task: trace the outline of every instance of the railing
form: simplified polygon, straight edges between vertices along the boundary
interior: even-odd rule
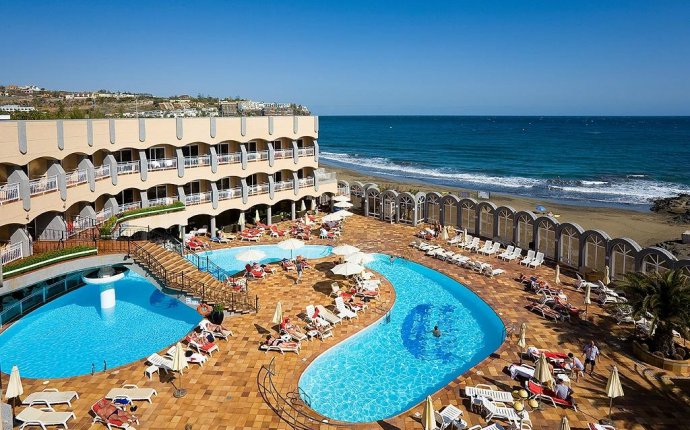
[[[94,218],[79,216],[78,215],[73,217],[71,221],[67,226],[67,237],[69,238],[74,236],[79,235],[83,232],[89,229],[97,226],[97,222]]]
[[[45,176],[40,178],[34,179],[29,181],[30,195],[36,195],[46,193],[52,191],[57,190],[58,186],[57,175],[52,176]]]
[[[0,250],[1,260],[1,264],[4,265],[16,260],[23,258],[22,242],[17,242],[19,243],[11,244]]]
[[[332,183],[337,181],[336,173],[334,172],[330,172],[326,173],[320,173],[316,174],[316,177],[318,177],[319,183],[323,184],[328,183]]]
[[[225,200],[230,199],[237,198],[241,197],[242,193],[242,190],[239,186],[235,188],[220,190],[218,190],[219,198],[219,200]]]
[[[184,164],[186,168],[189,167],[189,168],[194,167],[205,166],[210,165],[210,155],[203,155],[201,156],[192,156],[184,157]]]
[[[286,181],[276,182],[274,185],[274,191],[279,191],[289,189],[293,189],[294,187],[294,181],[290,180],[291,181]]]
[[[117,174],[122,175],[131,174],[139,172],[140,163],[137,161],[130,161],[128,162],[121,162],[117,163]]]
[[[337,189],[337,195],[340,196],[350,196],[349,190],[347,186],[338,186]]]
[[[66,183],[67,187],[71,187],[88,182],[87,171],[85,170],[80,170],[78,169],[73,171],[66,174]]]
[[[291,149],[278,149],[280,150],[275,150],[275,159],[293,158],[293,150]]]
[[[303,178],[299,179],[299,188],[302,188],[314,186],[314,179],[313,177],[309,177],[307,178]]]
[[[314,148],[312,147],[308,147],[310,148],[299,148],[298,151],[298,156],[300,157],[314,155]]]
[[[190,194],[185,196],[185,205],[194,205],[199,204],[206,203],[211,201],[211,192],[204,192],[202,193]]]
[[[19,200],[20,193],[19,192],[19,183],[13,183],[11,184],[5,184],[0,187],[0,205],[14,201]]]
[[[241,159],[241,153],[232,153],[230,154],[222,154],[218,155],[218,164],[240,163]]]
[[[247,160],[251,162],[252,161],[268,160],[268,151],[256,151],[254,152],[248,152],[247,155]]]
[[[263,184],[251,185],[248,188],[248,195],[251,195],[264,194],[269,192],[269,183],[261,183]]]
[[[107,207],[96,213],[96,224],[99,225],[106,221],[108,219],[113,216],[113,214],[112,207]]]
[[[152,159],[147,161],[149,171],[164,170],[173,169],[177,168],[177,158],[169,158],[167,159]]]
[[[125,212],[130,210],[137,209],[142,207],[142,201],[138,201],[136,202],[127,203],[119,205],[119,213]]]
[[[95,180],[99,180],[110,176],[111,172],[110,165],[106,164],[94,168],[94,172]]]
[[[158,206],[169,205],[178,199],[175,197],[161,197],[159,198],[153,199],[149,199],[148,201],[149,207],[154,206]]]

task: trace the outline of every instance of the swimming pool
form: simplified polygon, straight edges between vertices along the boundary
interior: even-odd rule
[[[504,325],[492,309],[470,290],[447,276],[416,263],[398,258],[391,264],[387,255],[377,254],[375,260],[366,266],[379,272],[391,282],[396,292],[396,300],[388,318],[383,318],[357,335],[333,347],[317,358],[302,374],[298,385],[302,392],[303,400],[319,413],[332,419],[350,422],[371,422],[397,415],[412,407],[476,364],[498,348],[504,339]],[[434,337],[431,332],[436,324],[442,332],[441,337]]]
[[[22,376],[33,378],[56,378],[90,374],[93,363],[96,371],[102,371],[105,359],[108,369],[141,359],[175,342],[191,330],[202,318],[197,312],[176,299],[162,293],[146,279],[129,270],[124,278],[114,283],[116,294],[116,306],[108,310],[100,310],[100,285],[86,285],[42,306],[19,320],[0,335],[0,361],[8,370],[13,364],[18,366]]]
[[[251,246],[228,248],[200,253],[203,256],[207,255],[211,261],[230,273],[235,273],[244,270],[247,262],[236,260],[236,255],[242,252],[250,250],[255,250],[263,252],[266,256],[260,263],[270,263],[279,261],[284,258],[292,258],[300,255],[307,259],[317,259],[326,257],[331,254],[332,247],[320,245],[307,245],[295,251],[286,250],[282,249],[276,245],[258,245]]]

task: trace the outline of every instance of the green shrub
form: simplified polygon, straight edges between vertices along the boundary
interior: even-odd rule
[[[5,274],[16,270],[16,272],[10,274],[9,276],[14,276],[29,270],[35,270],[35,267],[29,269],[28,266],[30,266],[59,257],[67,256],[85,251],[96,250],[96,247],[82,246],[76,246],[67,248],[54,250],[39,254],[36,254],[6,265],[2,268]],[[26,270],[21,270],[19,269],[26,268]]]
[[[163,213],[179,211],[180,210],[184,210],[185,206],[182,202],[177,201],[169,205],[164,205],[152,206],[144,208],[139,208],[130,210],[111,217],[101,226],[100,231],[101,236],[110,236],[113,230],[118,223],[126,220],[138,218],[146,216],[152,212],[159,212]]]

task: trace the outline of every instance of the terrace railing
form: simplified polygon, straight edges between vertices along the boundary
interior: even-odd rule
[[[159,197],[161,198],[149,199],[148,202],[149,206],[158,206],[169,205],[176,201],[178,197]]]
[[[20,193],[19,192],[19,183],[13,183],[11,184],[5,184],[0,186],[0,205],[8,203],[19,200]]]
[[[242,194],[242,189],[239,187],[235,187],[237,188],[234,188],[218,190],[219,197],[217,198],[220,200],[226,200],[236,198],[240,198]]]
[[[241,153],[233,153],[229,154],[222,154],[218,155],[218,164],[223,164],[240,163],[241,159]]]
[[[275,150],[275,158],[277,159],[292,158],[293,156],[293,150],[291,149],[277,149],[279,150]]]
[[[166,159],[152,159],[147,161],[149,171],[166,170],[173,169],[177,168],[177,158],[168,158]]]
[[[139,168],[140,164],[138,161],[131,161],[127,162],[121,162],[117,163],[117,174],[122,175],[131,174],[139,172]]]
[[[190,168],[210,165],[210,155],[202,155],[200,156],[192,156],[184,157],[184,164],[186,168]]]
[[[34,179],[29,181],[30,195],[34,196],[57,190],[58,186],[57,175],[52,176],[46,176],[39,178]]]
[[[212,192],[205,192],[201,193],[191,194],[185,196],[185,205],[193,205],[211,202],[212,196]]]
[[[111,172],[110,165],[102,165],[94,168],[94,172],[95,180],[99,180],[110,176]]]
[[[312,147],[308,147],[310,148],[299,148],[298,151],[298,156],[302,157],[305,156],[313,156],[314,154],[314,148]]]
[[[4,265],[16,260],[23,258],[23,252],[21,243],[14,243],[16,244],[11,244],[0,250],[1,263]]]
[[[78,169],[66,174],[66,183],[67,187],[71,187],[88,182],[87,171]]]
[[[263,184],[250,185],[248,188],[248,195],[253,195],[264,194],[269,192],[269,183],[261,183]]]
[[[314,178],[312,177],[306,177],[308,178],[303,178],[299,179],[299,188],[313,187],[314,185]]]
[[[275,191],[279,191],[289,189],[293,189],[294,185],[293,181],[279,181],[281,182],[276,182],[274,185],[274,189]]]
[[[137,202],[126,203],[119,205],[119,213],[125,212],[130,210],[137,209],[142,207],[142,203],[141,201],[137,201]]]
[[[113,216],[113,212],[111,207],[107,207],[96,213],[96,224],[99,225],[106,221],[108,219]]]
[[[337,181],[337,177],[335,172],[329,172],[327,173],[319,173],[315,176],[319,178],[318,179],[320,184],[332,183]]]

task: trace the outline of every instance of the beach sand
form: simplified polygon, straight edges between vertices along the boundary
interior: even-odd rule
[[[628,237],[638,242],[643,247],[652,245],[665,241],[680,239],[682,233],[690,228],[690,224],[682,224],[672,223],[667,215],[650,212],[646,213],[632,210],[609,208],[576,206],[542,201],[519,196],[492,193],[490,200],[496,204],[510,206],[517,210],[533,210],[538,204],[544,204],[550,212],[560,215],[556,218],[561,222],[570,222],[579,224],[584,230],[595,229],[605,231],[613,238],[622,237]],[[390,189],[401,191],[431,191],[459,193],[466,190],[476,197],[476,191],[425,183],[414,181],[393,181],[388,178],[373,176],[323,163],[328,171],[335,171],[339,180],[377,183],[381,190]]]

